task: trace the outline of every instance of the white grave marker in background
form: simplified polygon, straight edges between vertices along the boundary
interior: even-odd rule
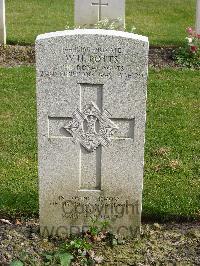
[[[200,34],[200,0],[197,0],[196,7],[196,33],[199,34]]]
[[[0,44],[6,44],[6,33],[5,18],[5,0],[0,0]]]
[[[75,26],[91,25],[95,24],[99,21],[104,19],[115,20],[121,18],[122,28],[124,28],[125,24],[125,0],[75,0]]]

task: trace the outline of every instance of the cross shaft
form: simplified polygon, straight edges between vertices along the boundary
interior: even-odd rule
[[[98,21],[101,21],[102,19],[102,6],[108,6],[108,3],[102,3],[102,0],[98,0],[100,1],[97,3],[92,3],[92,6],[97,6],[98,8]]]
[[[134,140],[134,119],[118,118],[110,118],[111,114],[103,110],[103,84],[80,84],[80,103],[79,110],[75,111],[72,117],[49,117],[49,138],[67,138],[76,143],[80,143],[79,167],[79,190],[94,191],[101,190],[102,170],[102,146],[107,146],[111,141],[124,140]]]

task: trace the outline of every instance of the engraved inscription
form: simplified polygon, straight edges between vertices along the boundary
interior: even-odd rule
[[[37,76],[46,78],[53,77],[65,77],[69,78],[74,77],[96,77],[109,78],[113,75],[114,71],[118,77],[128,80],[133,79],[137,80],[144,74],[132,71],[132,66],[126,66],[124,59],[127,55],[123,53],[123,49],[120,47],[107,47],[109,48],[101,47],[92,47],[76,46],[74,47],[64,47],[61,52],[65,58],[65,64],[60,67],[55,67],[51,70],[44,69],[37,72]]]
[[[73,140],[75,143],[80,142],[82,146],[88,150],[89,152],[93,152],[99,145],[106,146],[111,142],[111,137],[118,131],[118,127],[110,120],[108,116],[108,112],[104,110],[102,114],[97,106],[92,102],[84,106],[83,112],[78,109],[73,113],[73,118],[71,122],[67,123],[64,127],[73,137]]]
[[[104,219],[117,219],[130,214],[139,214],[140,206],[139,202],[131,202],[127,199],[123,203],[119,197],[107,197],[101,196],[97,197],[95,201],[91,201],[91,198],[87,196],[74,196],[70,198],[65,198],[64,196],[60,196],[54,201],[48,204],[57,208],[61,208],[63,218],[68,219],[68,218],[73,219],[77,219],[81,217],[92,217],[91,216],[98,218],[100,217]]]

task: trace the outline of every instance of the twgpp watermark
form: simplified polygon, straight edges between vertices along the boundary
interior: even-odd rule
[[[135,237],[139,232],[139,226],[137,226],[140,220],[141,206],[139,202],[131,203],[127,200],[123,203],[115,202],[114,201],[108,202],[97,202],[92,204],[87,202],[87,203],[70,200],[63,200],[61,206],[63,219],[67,222],[62,225],[57,226],[55,225],[45,225],[41,226],[41,235],[46,237],[53,236],[57,235],[62,237],[66,237],[70,235],[79,235],[85,232],[89,231],[92,218],[101,221],[105,220],[109,222],[108,230],[113,233],[118,235],[122,235],[131,237]],[[89,221],[85,224],[80,221]],[[136,221],[134,225],[133,220]]]

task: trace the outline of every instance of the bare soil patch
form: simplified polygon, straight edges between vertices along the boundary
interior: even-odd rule
[[[3,67],[8,67],[23,66],[27,66],[34,65],[35,63],[35,51],[34,46],[24,46],[14,45],[10,45],[2,46],[1,44],[0,49],[0,66]]]
[[[0,46],[0,66],[3,67],[28,66],[36,64],[35,63],[35,50],[34,46],[29,46],[9,45],[4,46]],[[177,66],[172,57],[173,49],[174,51],[175,47],[150,47],[149,56],[149,65],[153,67],[159,68],[168,67],[177,67]]]
[[[95,255],[104,258],[100,265],[136,265],[140,266],[149,265],[200,265],[200,223],[195,222],[179,224],[175,223],[165,224],[142,224],[141,238],[138,240],[129,240],[111,247],[107,242],[97,242],[93,244]],[[45,239],[40,237],[39,232],[39,225],[37,220],[31,220],[24,222],[19,222],[18,219],[15,223],[9,224],[0,221],[0,266],[8,265],[14,260],[20,260],[26,265],[45,265],[45,254],[52,251],[58,250],[60,243],[59,239]],[[74,261],[71,265],[80,265],[78,262]],[[67,243],[67,238],[64,242]]]

